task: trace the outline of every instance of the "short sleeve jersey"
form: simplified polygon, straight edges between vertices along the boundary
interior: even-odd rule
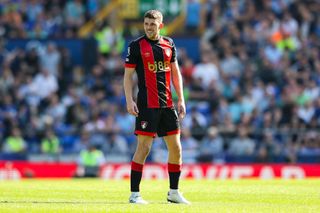
[[[173,40],[168,37],[161,36],[159,40],[150,40],[145,35],[133,41],[129,44],[128,51],[125,63],[125,68],[135,68],[138,78],[138,86],[139,90],[138,95],[138,106],[150,108],[169,108],[173,107],[173,104],[171,90],[171,63],[176,61],[176,49]]]

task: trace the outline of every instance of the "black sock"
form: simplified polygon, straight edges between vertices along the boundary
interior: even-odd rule
[[[142,172],[138,172],[138,171],[131,170],[130,182],[131,186],[131,192],[137,192],[141,191],[139,190],[139,186],[141,181],[142,176]]]
[[[174,164],[168,163],[168,169],[170,184],[170,189],[178,189],[180,175],[181,173],[181,165],[179,164]]]
[[[179,180],[181,172],[169,172],[170,185],[170,189],[178,189]]]
[[[139,192],[140,190],[139,188],[142,176],[143,166],[142,164],[139,164],[133,161],[132,160],[131,167],[130,184],[131,188],[131,192]]]

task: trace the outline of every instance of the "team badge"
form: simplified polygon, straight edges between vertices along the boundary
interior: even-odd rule
[[[146,121],[141,121],[141,125],[142,129],[146,129],[146,128],[148,124],[148,122]]]
[[[145,57],[150,57],[151,53],[150,55],[150,52],[147,52],[145,53],[144,54]]]
[[[165,48],[165,53],[169,58],[171,54],[171,49],[167,48],[166,50]]]

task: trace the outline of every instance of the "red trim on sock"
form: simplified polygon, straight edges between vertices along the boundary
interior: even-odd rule
[[[131,169],[135,171],[142,172],[143,170],[143,164],[135,163],[137,162],[132,161],[131,164]]]
[[[171,172],[181,172],[181,165],[179,164],[174,164],[168,163],[168,171]]]

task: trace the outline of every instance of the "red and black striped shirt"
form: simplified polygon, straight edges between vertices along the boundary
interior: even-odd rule
[[[171,38],[161,36],[159,40],[150,40],[145,35],[129,43],[128,52],[125,63],[125,67],[130,68],[135,68],[138,78],[138,85],[139,89],[138,96],[138,106],[144,106],[150,108],[168,108],[173,106],[171,90],[171,62],[176,62],[176,48]]]

